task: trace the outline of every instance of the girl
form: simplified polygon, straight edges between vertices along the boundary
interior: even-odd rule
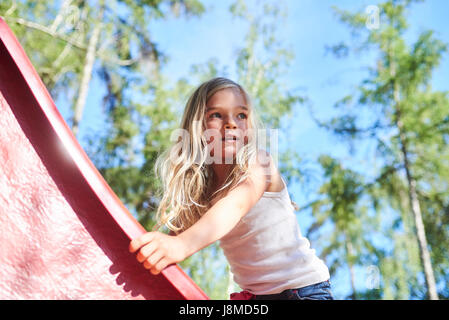
[[[316,256],[307,239],[302,237],[285,183],[268,152],[257,147],[257,134],[262,126],[248,95],[239,84],[224,78],[215,78],[200,85],[188,100],[181,123],[180,135],[176,144],[162,153],[156,162],[155,173],[161,178],[164,192],[157,211],[158,225],[166,225],[171,231],[169,235],[156,231],[147,233],[130,242],[130,252],[137,252],[137,260],[154,274],[158,274],[167,266],[181,261],[218,240],[229,263],[236,282],[244,291],[230,295],[232,299],[331,299],[329,272],[325,264]]]

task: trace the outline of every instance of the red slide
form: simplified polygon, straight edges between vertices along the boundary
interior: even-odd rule
[[[204,300],[209,298],[185,273],[178,265],[171,265],[156,277],[145,269],[128,250],[130,240],[144,233],[144,229],[133,217],[110,188],[81,147],[55,106],[52,99],[19,43],[5,22],[0,17],[0,299],[173,299],[187,299]]]

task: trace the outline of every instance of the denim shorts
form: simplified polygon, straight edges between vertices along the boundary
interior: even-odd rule
[[[331,291],[331,284],[329,280],[322,282],[318,283],[304,287],[295,289],[287,289],[282,292],[277,294],[261,295],[257,295],[252,299],[257,300],[334,300]]]

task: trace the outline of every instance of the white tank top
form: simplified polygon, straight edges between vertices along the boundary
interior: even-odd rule
[[[282,179],[284,186],[283,190],[279,192],[265,192],[260,199],[229,233],[220,239],[220,245],[228,261],[236,283],[243,289],[255,294],[276,294],[288,289],[300,288],[320,282],[328,280],[330,277],[328,269],[324,262],[317,257],[313,248],[311,250],[309,240],[302,236],[299,227],[284,179]]]

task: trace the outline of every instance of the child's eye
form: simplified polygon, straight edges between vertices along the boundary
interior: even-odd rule
[[[242,119],[246,119],[247,117],[248,116],[244,113],[240,113],[238,116]],[[208,117],[212,118],[216,115],[219,115],[217,116],[221,117],[221,114],[218,112],[217,112],[210,114],[210,116]]]
[[[219,115],[220,117],[220,113],[216,112],[214,113],[213,113],[209,116],[212,117],[215,115]]]

